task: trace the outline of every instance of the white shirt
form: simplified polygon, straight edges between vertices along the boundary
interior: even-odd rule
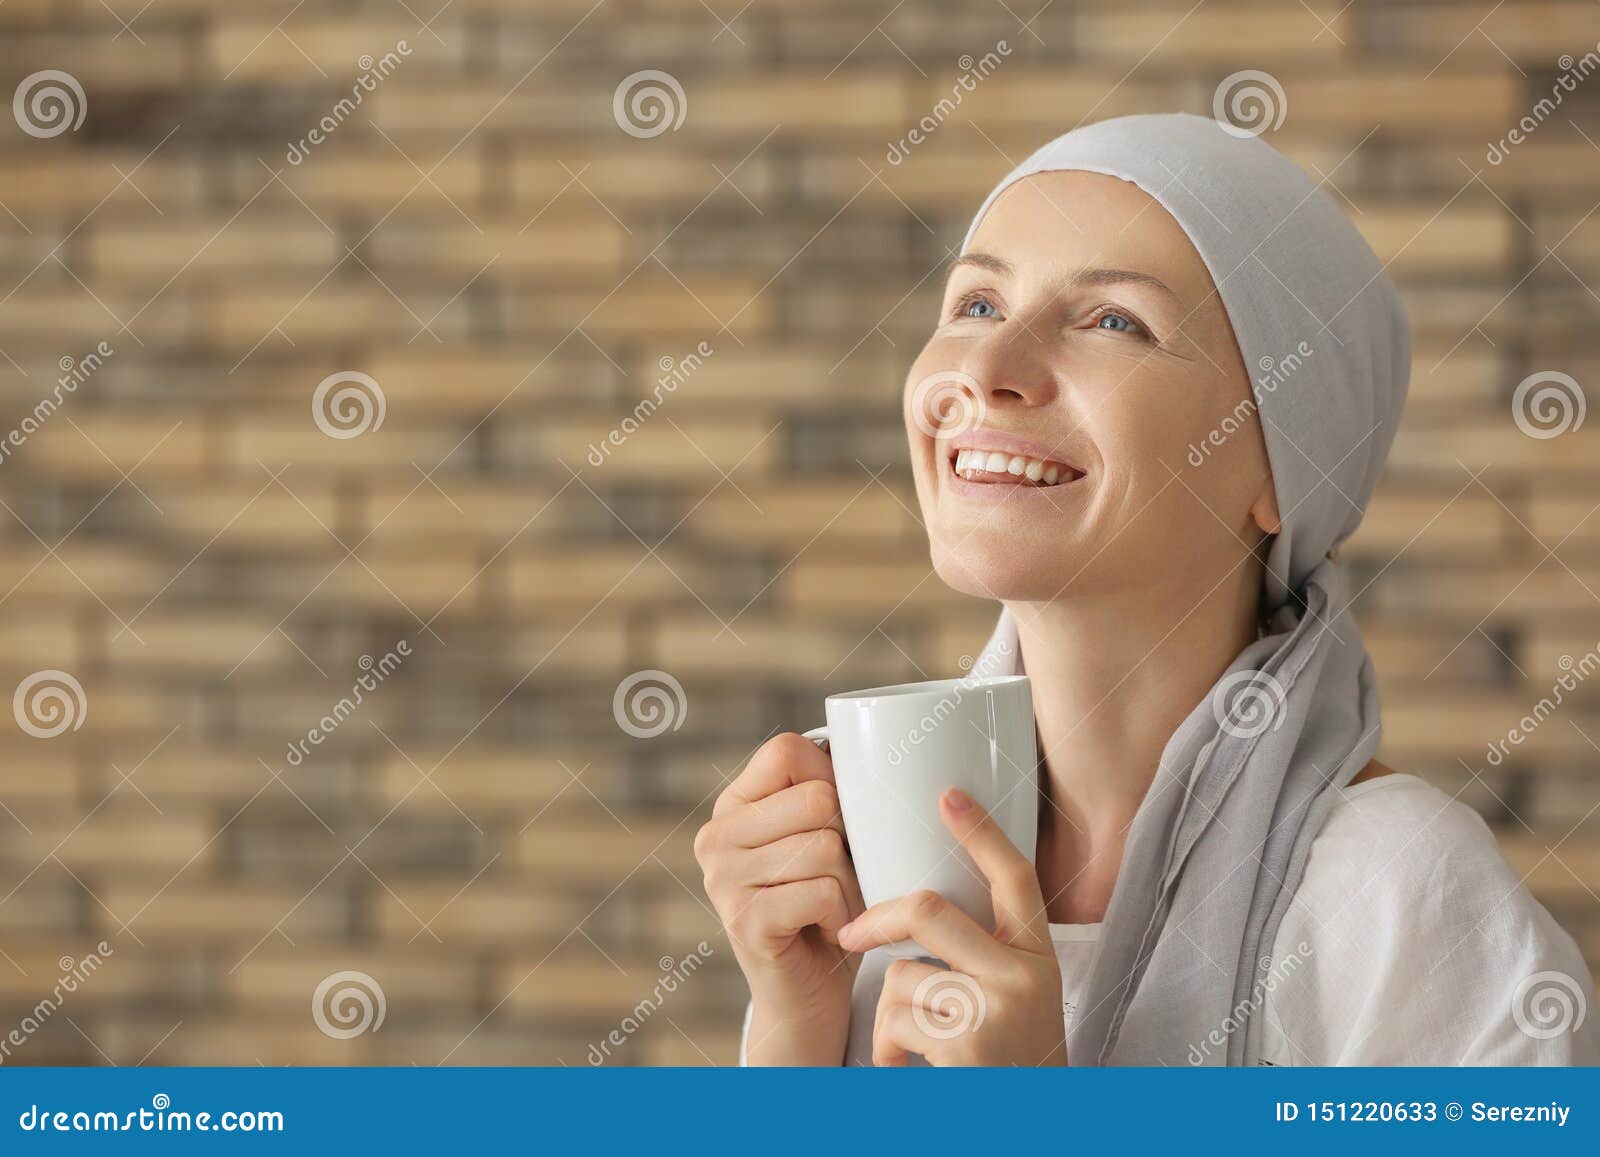
[[[1277,934],[1262,1002],[1262,1063],[1277,1065],[1483,1065],[1600,1064],[1600,1016],[1589,971],[1574,942],[1528,891],[1500,852],[1492,832],[1476,812],[1415,776],[1395,772],[1344,789],[1312,846],[1300,886]],[[1063,979],[1064,1015],[1069,1026],[1093,964],[1100,924],[1050,926]],[[1170,1064],[1201,1063],[1206,1042],[1195,1042],[1196,1051]],[[1123,1031],[1138,1032],[1134,1017]]]
[[[1536,901],[1501,854],[1492,832],[1476,812],[1415,776],[1395,773],[1344,788],[1310,850],[1300,886],[1279,928],[1261,1006],[1263,1063],[1275,1065],[1600,1065],[1600,1016],[1589,971],[1573,940]],[[1063,981],[1063,1016],[1069,1027],[1094,963],[1100,924],[1052,924],[1050,929]],[[871,1027],[884,960],[875,952],[864,961],[855,991],[851,1022]],[[1206,1042],[1197,1042],[1190,1056],[1168,1058],[1172,1065],[1201,1064]],[[1122,1032],[1138,1033],[1138,1016],[1129,1015]]]

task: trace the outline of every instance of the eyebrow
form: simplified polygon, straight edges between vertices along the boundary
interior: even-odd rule
[[[1146,285],[1177,299],[1177,294],[1160,279],[1150,274],[1138,271],[1103,267],[1088,267],[1077,270],[1066,282],[1069,287],[1080,288],[1124,284]],[[982,253],[967,253],[956,259],[949,268],[951,273],[963,266],[972,266],[1003,276],[1011,276],[1015,271],[1010,263],[998,257]]]

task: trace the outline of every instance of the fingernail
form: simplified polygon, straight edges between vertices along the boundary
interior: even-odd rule
[[[951,788],[945,794],[945,802],[952,811],[960,812],[968,810],[972,807],[973,801],[969,795],[959,789]]]
[[[854,926],[853,920],[840,927],[836,935],[837,940],[842,944]]]

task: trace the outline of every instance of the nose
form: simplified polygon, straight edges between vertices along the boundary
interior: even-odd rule
[[[1058,390],[1055,374],[1046,354],[1045,343],[1024,326],[1018,327],[1000,327],[970,347],[961,367],[981,392],[981,403],[993,406],[1018,406],[1026,408],[1047,404],[1056,397]]]

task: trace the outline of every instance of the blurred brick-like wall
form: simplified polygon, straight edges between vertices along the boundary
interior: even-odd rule
[[[1571,80],[1600,37],[1592,2],[1041,4],[814,0],[11,0],[0,7],[0,97],[43,69],[64,71],[82,88],[83,123],[52,126],[28,104],[0,122],[0,423],[19,436],[0,448],[0,692],[63,671],[78,729],[39,739],[8,718],[0,738],[0,1037],[105,941],[112,954],[6,1058],[11,1063],[590,1063],[599,1044],[611,1063],[727,1063],[734,1055],[743,986],[700,887],[690,843],[717,790],[768,733],[815,722],[827,691],[949,673],[981,641],[991,610],[945,592],[928,567],[904,458],[897,397],[968,215],[1013,160],[1079,121],[1144,110],[1211,112],[1219,83],[1248,68],[1277,79],[1287,115],[1269,138],[1327,181],[1403,285],[1417,331],[1412,400],[1387,480],[1348,559],[1385,687],[1388,761],[1456,792],[1488,816],[1532,888],[1600,962],[1600,681],[1585,684],[1497,767],[1485,754],[1600,637],[1600,419],[1553,438],[1528,437],[1514,420],[1512,391],[1534,371],[1562,371],[1599,397],[1600,77]],[[382,1028],[343,1039],[318,1027],[312,992],[338,972],[366,973],[385,995]],[[612,699],[625,678],[659,669],[684,687],[677,728],[643,739],[619,727]],[[624,79],[651,69],[673,108],[665,125],[613,98]],[[368,374],[385,406],[378,416],[314,394],[331,374]],[[896,164],[889,151],[974,69],[987,74]],[[1539,118],[1525,140],[1489,155],[1523,117]],[[322,724],[365,678],[361,704]],[[607,443],[647,398],[638,429]]]

